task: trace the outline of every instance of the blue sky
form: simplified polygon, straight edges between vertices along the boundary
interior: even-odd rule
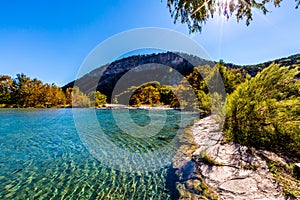
[[[277,58],[285,57],[300,52],[300,26],[299,22],[300,16],[300,10],[296,10],[294,1],[284,0],[279,8],[269,7],[273,11],[265,16],[259,13],[255,14],[251,25],[247,27],[244,21],[237,23],[234,17],[228,21],[218,17],[208,21],[201,33],[189,35],[186,25],[176,24],[174,25],[166,6],[166,0],[123,0],[105,1],[93,0],[86,3],[82,1],[57,1],[12,0],[0,2],[0,74],[6,74],[14,77],[18,73],[22,72],[31,77],[36,77],[47,83],[54,83],[61,86],[74,79],[81,64],[90,51],[101,42],[115,34],[134,28],[151,27],[157,27],[166,28],[178,31],[190,37],[203,47],[213,60],[222,59],[226,62],[232,62],[238,64],[253,64]]]

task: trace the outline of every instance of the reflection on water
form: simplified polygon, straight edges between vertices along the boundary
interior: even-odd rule
[[[142,173],[133,172],[122,172],[108,166],[92,156],[83,144],[78,135],[74,124],[72,110],[68,109],[0,109],[0,144],[1,148],[0,161],[0,199],[32,199],[36,198],[71,199],[77,198],[85,199],[178,199],[178,192],[174,189],[176,179],[171,164],[155,171]],[[179,119],[179,111],[168,111],[167,123],[157,135],[146,138],[138,138],[123,133],[114,121],[110,110],[97,110],[96,115],[107,138],[119,147],[132,152],[152,152],[170,142],[177,134]],[[146,111],[136,111],[129,112],[134,122],[140,126],[147,126],[150,122]]]

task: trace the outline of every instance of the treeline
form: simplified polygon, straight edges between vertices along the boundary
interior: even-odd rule
[[[260,72],[253,78],[244,70],[240,68],[226,68],[223,64],[219,63],[213,68],[206,66],[200,66],[195,68],[193,72],[186,77],[186,79],[192,87],[195,93],[197,100],[197,106],[203,116],[211,114],[214,99],[225,98],[221,96],[216,98],[212,92],[218,88],[213,88],[218,78],[215,74],[220,73],[226,92],[226,102],[221,110],[225,116],[224,132],[228,141],[233,141],[247,146],[270,150],[274,152],[280,153],[300,161],[300,85],[298,65],[288,66],[282,66],[278,64],[272,64]],[[179,103],[176,95],[180,95],[188,89],[183,83],[177,86],[163,86],[156,82],[129,88],[126,92],[119,95],[117,99],[127,93],[132,94],[129,101],[130,105],[141,105],[146,104],[151,106],[162,105],[168,105],[172,107],[192,106],[183,101]],[[206,84],[210,83],[210,88]],[[193,98],[188,96],[186,99]]]
[[[210,94],[218,90],[216,81],[221,78],[220,83],[224,85],[227,94],[231,94],[235,90],[238,85],[246,80],[247,75],[246,71],[237,68],[233,69],[227,68],[223,65],[219,63],[214,68],[208,65],[195,67],[192,73],[186,76],[184,80],[180,84],[172,86],[168,85],[162,85],[158,82],[151,82],[143,85],[131,87],[119,94],[115,95],[114,99],[114,103],[128,104],[132,106],[148,105],[149,106],[169,106],[175,108],[182,108],[191,107],[200,109],[200,112],[205,115],[210,114],[213,101]],[[208,87],[207,83],[212,86]],[[220,73],[220,77],[216,75]],[[194,94],[192,96],[190,91]],[[189,105],[194,104],[196,105]]]
[[[0,77],[0,107],[10,107],[25,108],[29,107],[40,108],[67,107],[99,107],[106,104],[106,96],[96,91],[86,95],[80,91],[78,87],[68,88],[64,91],[59,87],[53,84],[45,84],[36,78],[32,79],[23,74],[19,74],[14,79],[9,76],[4,75]]]
[[[175,108],[180,106],[176,104],[178,101],[173,91],[174,89],[173,87],[166,85],[162,85],[158,82],[151,82],[138,86],[133,86],[131,87],[119,94],[115,95],[114,99],[114,103],[129,104],[127,105],[134,106],[146,105],[151,106],[168,106],[173,107]]]

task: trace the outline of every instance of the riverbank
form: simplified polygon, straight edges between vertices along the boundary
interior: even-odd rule
[[[180,191],[181,199],[201,199],[204,194],[207,198],[210,194],[212,199],[295,199],[299,188],[299,181],[291,176],[287,173],[280,173],[272,171],[274,165],[281,166],[278,171],[282,168],[288,169],[290,165],[289,161],[271,152],[258,150],[230,142],[230,143],[224,141],[224,136],[220,129],[219,125],[212,115],[200,120],[194,124],[190,131],[190,135],[193,139],[193,144],[188,147],[184,147],[180,150],[182,157],[179,162],[174,162],[177,169],[177,173],[182,180],[178,185],[177,189]],[[281,181],[284,177],[285,182]]]

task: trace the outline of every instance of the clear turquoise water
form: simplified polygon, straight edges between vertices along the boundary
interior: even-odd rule
[[[167,111],[167,116],[162,129],[157,134],[145,137],[135,137],[125,132],[115,123],[111,110],[99,110],[93,111],[102,130],[102,136],[97,128],[93,128],[88,114],[92,109],[77,109],[76,129],[72,109],[0,109],[0,116],[0,199],[174,199],[178,198],[178,193],[175,188],[176,177],[171,163],[165,164],[150,171],[140,172],[136,169],[127,166],[134,166],[129,159],[125,158],[123,164],[125,170],[121,170],[109,164],[107,160],[102,160],[102,155],[110,155],[113,163],[114,159],[118,159],[114,149],[108,149],[104,147],[108,141],[123,152],[140,155],[151,155],[146,159],[142,158],[139,166],[143,168],[153,160],[159,162],[160,157],[152,158],[153,153],[167,146],[172,142],[178,146],[176,138],[182,119],[179,111]],[[142,127],[152,122],[145,110],[134,110],[129,112],[132,121]],[[122,119],[123,115],[125,124],[129,117],[123,113],[129,110],[118,110],[116,114]],[[186,117],[185,124],[189,124],[194,117]],[[81,122],[81,134],[76,130]],[[171,156],[175,152],[169,151]],[[104,132],[105,141],[102,137]],[[82,133],[82,129],[87,131]],[[94,144],[96,148],[91,148]],[[158,113],[156,117],[160,118]]]

